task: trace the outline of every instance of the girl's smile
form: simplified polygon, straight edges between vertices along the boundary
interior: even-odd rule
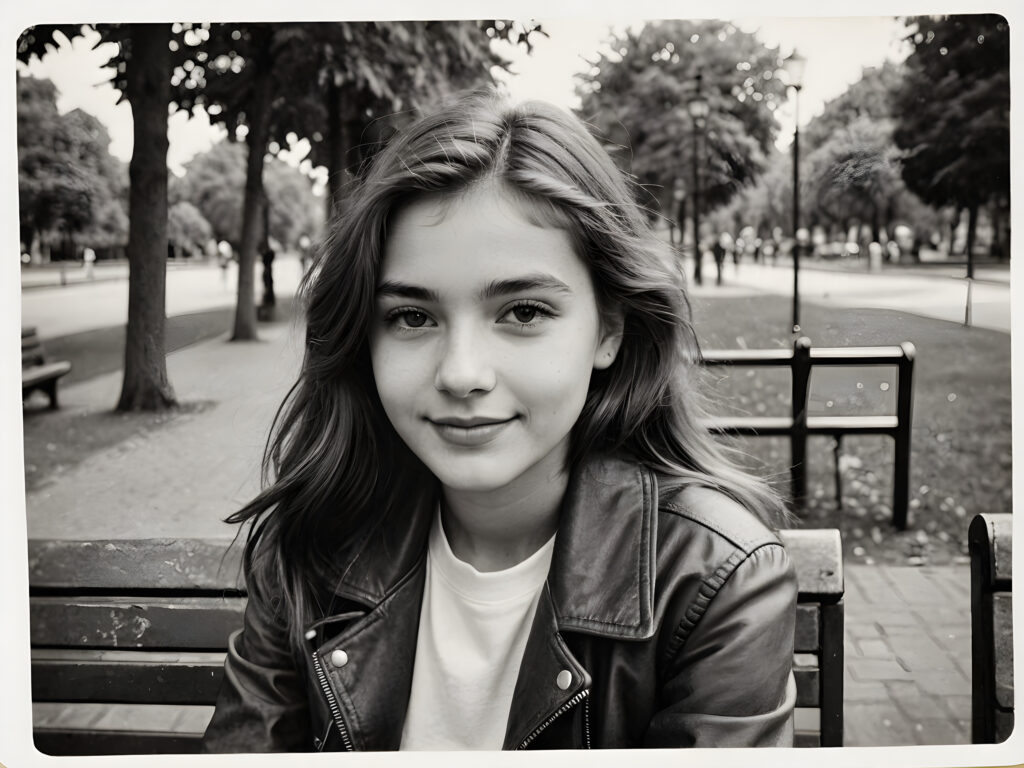
[[[371,354],[376,385],[385,411],[400,437],[449,490],[490,493],[502,489],[516,498],[562,474],[570,433],[583,408],[593,368],[612,364],[620,336],[604,328],[589,272],[565,230],[534,223],[532,204],[492,183],[454,197],[428,198],[412,203],[391,222],[377,288],[377,314],[371,334]]]

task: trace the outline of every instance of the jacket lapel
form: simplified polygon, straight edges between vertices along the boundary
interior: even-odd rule
[[[657,486],[652,472],[638,464],[609,457],[597,457],[580,468],[570,483],[559,524],[549,581],[560,628],[617,639],[640,640],[653,636],[654,564],[656,532]]]
[[[559,633],[557,618],[549,589],[545,584],[540,597],[535,616],[521,663],[502,749],[517,749],[525,746],[557,717],[565,714],[582,692],[588,689],[592,681],[589,675],[568,649]]]
[[[424,563],[422,559],[386,599],[340,634],[322,645],[317,651],[336,697],[354,748],[361,751],[398,750],[410,693],[425,575]]]

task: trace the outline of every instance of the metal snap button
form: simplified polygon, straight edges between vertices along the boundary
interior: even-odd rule
[[[572,682],[572,676],[570,671],[566,670],[562,670],[558,675],[556,679],[556,684],[560,690],[564,690],[568,689]]]
[[[343,667],[348,663],[349,659],[348,654],[344,651],[339,649],[332,652],[330,658],[331,663],[336,667]]]

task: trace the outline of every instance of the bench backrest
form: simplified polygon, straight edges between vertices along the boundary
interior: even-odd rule
[[[29,541],[31,634],[33,650],[32,693],[35,702],[190,705],[213,705],[219,688],[228,634],[242,624],[245,596],[239,569],[240,545],[228,549],[228,541],[202,540],[66,541]],[[820,727],[801,728],[796,736],[800,746],[842,744],[843,582],[839,532],[831,530],[780,532],[796,566],[799,583],[795,668],[799,709],[820,710]],[[52,726],[35,728],[36,747],[49,754],[166,753],[197,751],[201,734],[128,730],[84,731]]]
[[[971,562],[972,676],[972,739],[974,743],[989,743],[1005,741],[1013,729],[1013,687],[1012,590],[1012,514],[980,514],[973,519],[967,532]]]
[[[23,369],[45,364],[45,354],[42,343],[34,327],[24,327],[21,332],[22,364]]]
[[[709,420],[707,426],[714,432],[746,436],[789,436],[791,443],[791,469],[794,500],[798,502],[806,496],[806,439],[808,435],[883,434],[895,439],[895,462],[893,504],[893,523],[900,530],[906,529],[909,498],[909,470],[913,404],[913,375],[916,350],[911,341],[896,345],[872,347],[812,347],[810,338],[798,337],[791,349],[704,350],[703,364],[714,367],[731,366],[758,368],[788,368],[790,372],[790,413],[787,417],[743,416],[717,417]],[[814,367],[859,367],[863,366],[890,366],[896,368],[896,406],[894,416],[809,416],[810,375]]]

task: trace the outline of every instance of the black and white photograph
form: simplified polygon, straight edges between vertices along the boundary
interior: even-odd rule
[[[107,0],[93,8],[54,5],[4,10],[9,59],[4,140],[8,256],[0,349],[11,360],[20,327],[22,398],[15,412],[13,365],[6,367],[3,559],[5,705],[0,764],[21,768],[63,759],[240,765],[255,753],[403,752],[417,764],[474,764],[480,751],[530,751],[534,760],[634,760],[609,750],[640,749],[651,765],[1001,765],[1024,762],[1024,740],[1014,729],[1012,360],[1011,49],[1022,21],[1007,7],[822,9],[741,5],[417,7],[174,7],[135,9]]]

